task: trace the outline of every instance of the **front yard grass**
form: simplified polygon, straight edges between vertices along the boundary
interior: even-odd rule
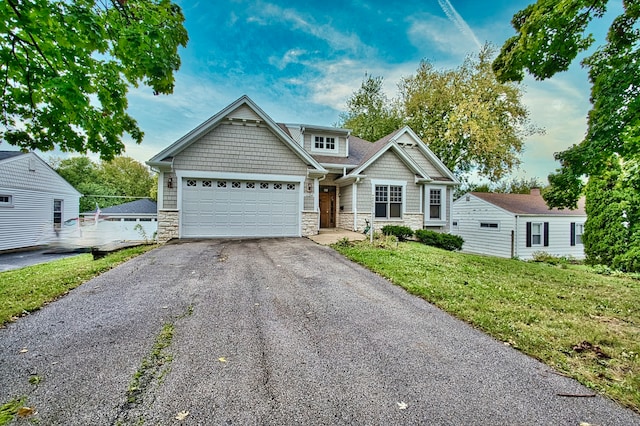
[[[335,244],[334,248],[350,259],[368,268],[407,290],[480,329],[497,339],[543,362],[627,407],[640,413],[640,281],[627,278],[599,275],[582,266],[558,266],[450,252],[412,242],[403,243],[390,248],[377,248],[365,242],[352,244]]]
[[[40,309],[43,305],[56,299],[94,277],[138,255],[155,248],[155,245],[145,245],[121,250],[94,261],[91,254],[84,254],[59,260],[4,272],[0,272],[0,326],[9,322],[24,314]]]

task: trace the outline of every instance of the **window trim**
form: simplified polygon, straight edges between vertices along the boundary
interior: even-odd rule
[[[319,134],[311,134],[311,151],[319,153],[328,153],[335,154],[339,152],[339,137],[325,134]],[[323,147],[321,148],[316,147],[316,138],[323,138]],[[332,148],[326,148],[327,141],[326,143],[327,138],[332,138],[334,147]]]
[[[481,230],[492,231],[499,231],[500,229],[500,222],[498,221],[480,221],[479,223],[479,227]]]
[[[584,223],[572,222],[570,224],[570,246],[584,245],[583,239],[584,231]]]
[[[438,185],[426,185],[425,188],[424,198],[425,200],[425,212],[424,210],[425,223],[430,224],[447,224],[447,205],[449,201],[448,196],[447,187]],[[431,191],[440,191],[440,218],[431,218]]]
[[[13,207],[13,195],[11,194],[2,193],[1,192],[0,197],[7,197],[7,200],[9,201],[0,201],[0,207],[3,207],[8,208]]]
[[[406,185],[407,185],[406,181],[394,180],[385,180],[371,179],[372,189],[372,213],[374,216],[374,220],[393,221],[402,221],[406,212]],[[389,217],[391,203],[388,196],[386,217],[378,217],[375,215],[376,197],[376,187],[385,185],[388,189],[387,193],[389,196],[391,186],[401,187],[401,192],[400,213],[400,217]],[[392,204],[398,204],[397,202]]]
[[[549,222],[539,221],[526,221],[526,247],[549,247]],[[533,241],[533,224],[539,224],[541,234],[540,243],[534,244]]]
[[[53,226],[55,230],[57,230],[61,229],[64,222],[64,200],[62,199],[54,199],[53,202],[52,216],[53,220]],[[56,203],[58,203],[58,201],[60,206],[59,210],[56,210]],[[59,216],[59,222],[56,221],[56,216],[58,212]]]

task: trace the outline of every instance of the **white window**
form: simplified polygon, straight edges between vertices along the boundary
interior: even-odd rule
[[[403,191],[403,187],[398,185],[375,185],[375,218],[393,219],[391,218],[398,219],[402,217]]]
[[[575,224],[575,243],[578,244],[583,244],[582,236],[584,231],[584,224]]]
[[[337,151],[336,138],[329,136],[321,136],[315,135],[317,136],[313,136],[313,142],[312,151],[318,151],[323,152],[321,151],[335,152]]]
[[[429,218],[432,220],[438,220],[442,219],[442,189],[430,189],[429,194]]]
[[[538,245],[542,245],[543,225],[542,223],[532,223],[531,226],[531,245],[534,246]]]
[[[12,207],[13,205],[13,200],[12,195],[4,194],[0,194],[0,207]]]
[[[62,219],[63,215],[63,200],[56,200],[58,199],[54,200],[53,209],[53,221],[54,229],[60,229],[63,221]]]

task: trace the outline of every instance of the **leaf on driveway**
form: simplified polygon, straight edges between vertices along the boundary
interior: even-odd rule
[[[397,401],[398,409],[403,410],[407,409],[408,405],[408,404],[402,401],[398,402]]]
[[[177,420],[184,420],[190,414],[189,411],[182,411],[178,413],[177,414],[175,418]]]
[[[35,408],[31,407],[24,406],[20,408],[19,408],[16,414],[20,417],[28,417],[33,415],[36,413]]]
[[[29,350],[25,347],[26,348],[22,348],[19,352],[20,353],[27,353],[28,351]]]
[[[226,358],[224,357],[219,357],[218,360],[220,362],[227,362]]]

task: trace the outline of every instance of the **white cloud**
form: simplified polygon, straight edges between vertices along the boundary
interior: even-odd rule
[[[452,59],[459,65],[464,57],[470,53],[477,51],[478,47],[474,41],[470,40],[468,36],[460,32],[457,28],[452,26],[450,20],[430,14],[422,14],[411,16],[408,20],[409,25],[407,31],[407,36],[410,41],[419,51],[427,53],[435,49],[440,53],[438,56],[443,53]]]

